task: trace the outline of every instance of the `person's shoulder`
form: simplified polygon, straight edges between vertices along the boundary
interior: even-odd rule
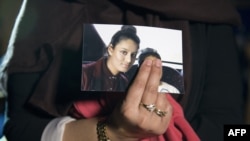
[[[86,63],[82,64],[82,73],[87,73],[88,74],[94,72],[94,71],[96,67],[96,62],[88,62],[90,63]]]
[[[96,63],[95,61],[91,62],[85,63],[82,64],[82,68],[86,69],[90,68],[94,68]]]

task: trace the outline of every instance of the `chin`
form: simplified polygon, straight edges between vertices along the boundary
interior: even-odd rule
[[[129,69],[121,69],[120,72],[126,73],[128,70]]]

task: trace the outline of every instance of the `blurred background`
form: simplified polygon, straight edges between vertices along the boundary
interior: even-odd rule
[[[239,48],[240,54],[240,59],[242,66],[242,70],[245,88],[245,95],[246,105],[245,120],[246,124],[250,124],[250,0],[233,0],[233,2],[235,5],[241,16],[242,21],[242,25],[239,28],[235,29],[235,37]]]
[[[246,102],[245,115],[245,120],[246,124],[250,124],[250,69],[250,0],[231,0],[239,12],[241,16],[242,20],[242,24],[239,28],[235,28],[235,37],[239,48],[240,54],[240,59],[242,66],[242,74],[244,81],[245,92],[244,94]],[[0,0],[0,64],[1,64],[3,56],[5,53],[7,48],[8,42],[11,32],[12,29],[14,25],[15,19],[20,9],[21,4],[24,0],[17,1],[19,0]],[[0,94],[0,138],[2,134],[2,127],[4,119],[4,99],[5,98],[1,97],[1,91]]]

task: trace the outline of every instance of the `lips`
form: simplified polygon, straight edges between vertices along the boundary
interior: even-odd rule
[[[122,67],[127,69],[131,66],[129,64],[123,64]]]

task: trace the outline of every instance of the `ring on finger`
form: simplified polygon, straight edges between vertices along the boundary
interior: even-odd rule
[[[163,117],[168,113],[165,111],[163,111],[159,109],[155,108],[154,111],[158,116]]]
[[[154,104],[149,104],[149,105],[142,103],[139,104],[141,105],[149,111],[151,112],[155,111],[156,107]]]

